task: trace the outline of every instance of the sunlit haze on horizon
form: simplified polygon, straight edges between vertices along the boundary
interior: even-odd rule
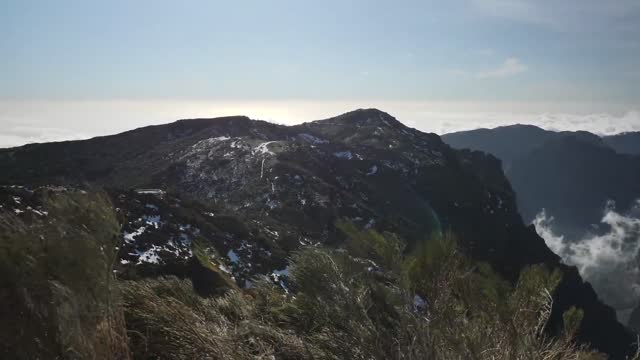
[[[288,0],[227,2],[197,0],[177,3],[168,1],[8,1],[0,14],[0,146],[98,136],[186,118],[243,114],[255,118],[290,124],[330,117],[359,108],[375,107],[420,130],[439,133],[519,123],[526,123],[559,130],[587,130],[602,134],[639,130],[640,78],[640,3],[632,0],[607,1],[587,0],[458,0],[446,2],[408,0],[400,3],[353,1],[306,2]]]
[[[472,102],[328,101],[188,101],[184,100],[112,101],[0,101],[0,123],[4,126],[0,138],[0,147],[20,146],[27,143],[84,139],[96,136],[109,135],[145,126],[168,123],[181,119],[242,115],[257,119],[288,125],[323,119],[356,109],[373,107],[388,112],[406,125],[427,132],[441,134],[484,127],[489,128],[517,123],[534,125],[550,130],[585,130],[604,135],[640,130],[640,113],[634,109],[623,106],[600,108],[593,104],[484,103]]]

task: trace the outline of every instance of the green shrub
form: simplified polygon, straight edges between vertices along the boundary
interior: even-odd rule
[[[399,270],[393,268],[400,264],[403,252],[405,248],[406,244],[394,234],[388,233],[381,234],[372,229],[360,230],[352,223],[344,221],[339,221],[336,225],[337,229],[339,230],[347,237],[346,246],[351,255],[362,258],[368,259],[389,270]]]
[[[552,294],[560,279],[560,273],[535,265],[524,270],[518,283],[512,287],[486,264],[474,264],[457,250],[455,238],[450,234],[435,237],[419,245],[411,255],[398,255],[397,239],[369,230],[362,232],[341,223],[341,230],[355,237],[347,240],[347,248],[354,253],[314,248],[304,249],[291,258],[292,285],[297,292],[284,308],[289,323],[317,352],[317,358],[395,359],[592,359],[600,356],[575,346],[570,328],[562,339],[549,339],[542,331],[550,313]],[[389,269],[401,269],[399,274],[388,274],[386,270],[363,266],[362,257],[372,257]],[[580,320],[579,311],[571,311],[565,315],[572,327],[576,328]],[[425,303],[415,307],[416,294]]]
[[[566,330],[562,337],[554,339],[546,337],[543,330],[550,313],[552,294],[560,279],[560,273],[542,266],[533,266],[522,271],[519,281],[514,286],[500,277],[488,264],[474,263],[458,251],[455,238],[450,233],[435,237],[417,245],[411,254],[403,254],[403,244],[397,237],[368,230],[361,231],[349,224],[341,224],[340,228],[348,238],[346,251],[312,247],[298,250],[290,258],[289,295],[266,279],[254,279],[255,287],[247,292],[235,290],[216,298],[197,297],[190,282],[173,278],[123,283],[127,327],[131,335],[130,345],[134,356],[140,358],[188,359],[192,358],[235,359],[271,358],[278,359],[566,359],[598,359],[603,357],[575,345],[572,339],[583,315],[579,309],[572,309],[564,315]]]

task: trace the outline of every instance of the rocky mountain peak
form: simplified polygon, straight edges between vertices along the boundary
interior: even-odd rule
[[[435,134],[426,134],[406,126],[388,113],[375,109],[359,109],[332,118],[310,122],[295,127],[301,131],[310,133],[316,136],[325,137],[351,146],[360,147],[365,146],[370,148],[385,149],[422,148],[428,147],[432,149],[443,146],[441,140]]]
[[[336,221],[345,220],[359,227],[392,232],[406,240],[409,249],[430,234],[451,231],[457,235],[464,250],[475,260],[488,262],[509,280],[515,280],[523,266],[538,263],[559,266],[558,260],[532,228],[525,227],[516,208],[515,195],[495,158],[479,152],[457,151],[442,142],[439,136],[408,128],[388,114],[376,109],[360,109],[328,119],[292,126],[286,126],[240,117],[186,120],[91,140],[37,146],[0,152],[0,184],[90,184],[115,189],[115,202],[128,222],[123,226],[125,243],[120,261],[124,271],[162,273],[170,263],[184,268],[195,255],[212,255],[212,263],[226,266],[236,280],[249,279],[254,275],[286,271],[287,255],[305,245],[340,245],[342,239],[336,229]],[[584,339],[607,351],[627,341],[614,318],[579,279],[570,281],[568,288],[577,298],[563,305],[563,311],[573,304],[584,309],[587,314],[606,314],[597,319],[586,318],[584,328],[609,329],[613,335],[591,334]],[[160,189],[180,196],[156,199],[146,195],[127,193],[130,189]],[[233,214],[236,220],[218,214]],[[194,247],[196,243],[206,247],[202,250]],[[12,197],[6,197],[11,205],[15,203]]]
[[[281,126],[264,121],[250,119],[248,116],[226,116],[228,117],[208,118],[184,119],[168,125],[172,132],[176,129],[186,129],[190,135],[199,133],[203,136],[211,136],[215,135],[235,137],[248,136],[262,132],[270,133],[278,130]]]
[[[341,115],[327,119],[319,120],[309,123],[313,127],[332,127],[330,126],[346,128],[367,129],[373,130],[378,129],[393,129],[395,130],[408,129],[405,125],[389,114],[380,110],[373,108],[367,109],[359,109],[345,113]]]

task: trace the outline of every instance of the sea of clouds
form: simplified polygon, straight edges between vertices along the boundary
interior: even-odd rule
[[[640,303],[640,199],[632,208],[623,213],[616,211],[614,203],[610,202],[605,207],[601,221],[606,231],[596,234],[592,234],[580,239],[568,239],[564,236],[555,232],[553,228],[553,217],[543,210],[537,216],[533,222],[539,235],[544,239],[549,248],[561,257],[564,263],[577,267],[584,279],[590,282],[602,300],[617,310],[619,320],[626,323],[631,312]]]
[[[489,128],[517,123],[534,125],[551,130],[586,130],[602,135],[607,135],[630,131],[640,131],[640,112],[638,106],[620,105],[535,103],[504,103],[448,101],[304,101],[300,100],[280,101],[228,101],[144,100],[76,101],[67,100],[45,101],[26,101],[0,100],[0,147],[18,146],[28,143],[79,139],[116,133],[144,126],[167,123],[180,119],[238,115],[285,124],[296,124],[330,117],[359,108],[377,108],[389,113],[408,126],[427,132],[441,134],[479,128]]]

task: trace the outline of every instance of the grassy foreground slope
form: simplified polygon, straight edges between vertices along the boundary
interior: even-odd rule
[[[405,243],[393,234],[360,229],[349,223],[337,224],[347,239],[341,248],[308,247],[295,252],[291,258],[288,278],[282,287],[265,278],[256,278],[250,289],[231,288],[223,295],[202,297],[195,292],[190,281],[171,277],[150,278],[136,281],[117,281],[112,272],[113,261],[121,236],[113,207],[105,196],[80,192],[52,193],[42,195],[48,214],[18,217],[8,212],[0,212],[0,282],[4,291],[0,298],[3,322],[0,334],[3,346],[3,358],[118,359],[479,359],[599,359],[604,357],[574,344],[573,338],[582,318],[581,311],[572,309],[564,314],[564,329],[560,336],[548,337],[545,326],[551,310],[552,293],[560,280],[560,273],[542,266],[532,266],[524,270],[515,286],[505,281],[485,264],[472,262],[458,251],[452,235],[430,237],[409,253],[405,251]]]
[[[127,358],[129,354],[127,346],[122,307],[118,300],[117,284],[111,270],[117,253],[116,247],[121,238],[119,225],[109,199],[102,194],[72,193],[59,193],[42,190],[41,194],[34,195],[42,211],[30,206],[30,212],[19,217],[17,213],[0,210],[0,316],[3,320],[0,329],[0,342],[3,346],[0,357],[6,359],[106,359]]]

